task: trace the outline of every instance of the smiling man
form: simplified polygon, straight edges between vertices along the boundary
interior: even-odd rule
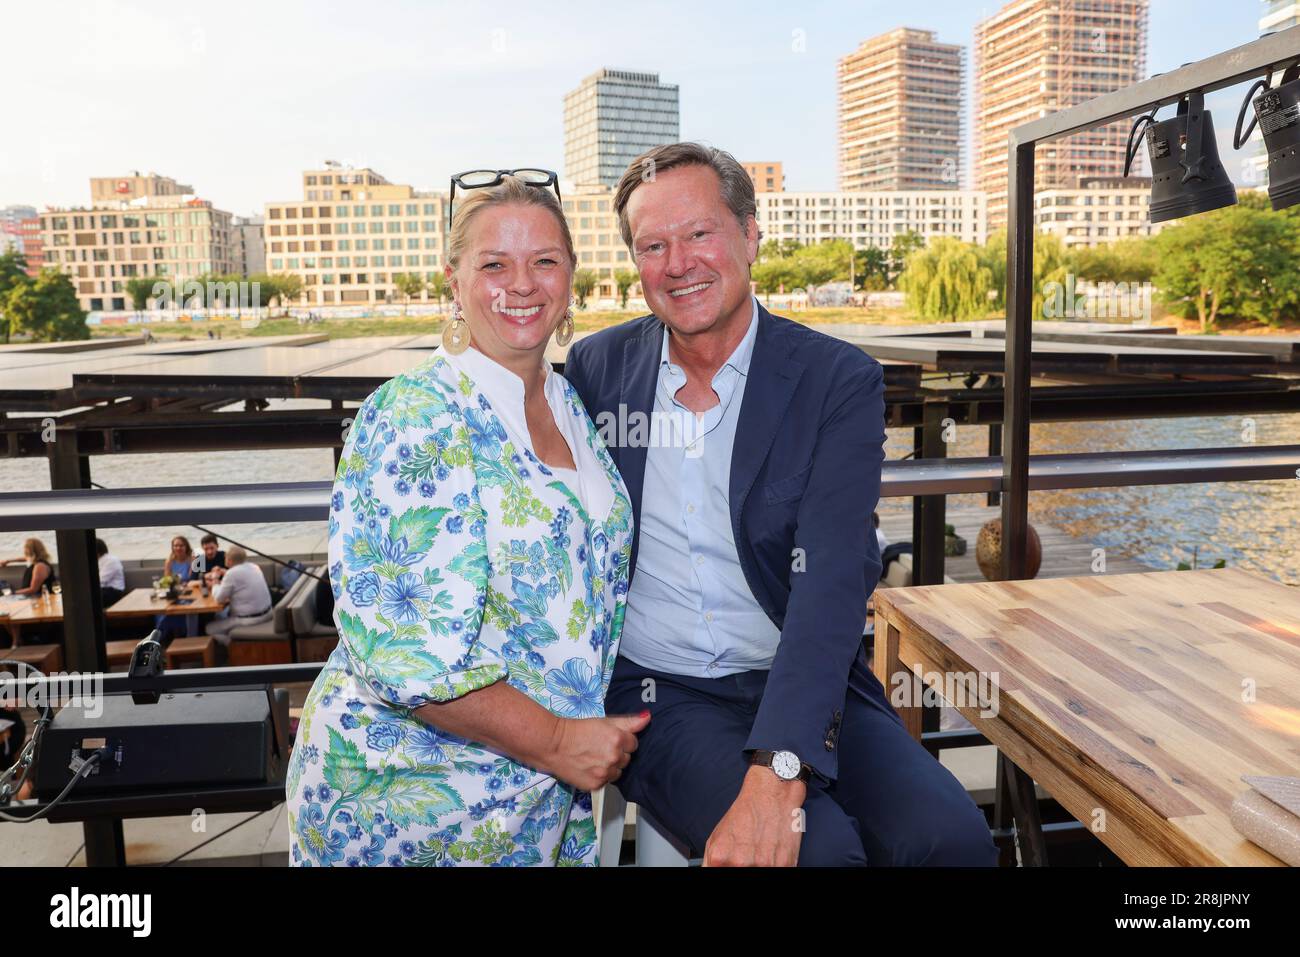
[[[653,314],[588,337],[570,348],[565,369],[592,416],[627,421],[673,417],[690,420],[682,442],[651,442],[661,431],[632,430],[610,445],[637,512],[631,580],[619,657],[605,705],[610,715],[650,709],[653,717],[618,785],[626,798],[643,806],[710,865],[995,864],[997,854],[984,818],[954,777],[909,736],[865,662],[862,638],[868,600],[882,570],[871,517],[878,500],[884,438],[883,374],[880,365],[857,348],[765,311],[751,293],[750,272],[759,244],[752,182],[732,155],[691,142],[655,148],[634,161],[618,185],[614,205]]]

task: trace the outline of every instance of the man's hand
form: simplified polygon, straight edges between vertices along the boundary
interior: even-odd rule
[[[747,772],[740,793],[706,842],[703,866],[796,866],[803,831],[797,826],[801,819],[795,812],[803,806],[807,788],[803,781],[783,781],[768,767],[754,766]]]

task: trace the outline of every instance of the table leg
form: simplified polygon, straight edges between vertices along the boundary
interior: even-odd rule
[[[1047,855],[1040,811],[1032,778],[999,750],[998,755],[999,785],[1005,785],[1006,796],[1015,823],[1016,837],[1023,865],[1027,867],[1047,866]],[[995,827],[997,823],[999,801],[995,801]],[[1001,813],[1005,819],[1005,805]]]
[[[85,840],[86,867],[124,867],[126,863],[123,823],[119,817],[115,819],[91,819],[83,822],[83,832]]]
[[[915,681],[911,669],[904,666],[900,656],[901,648],[901,636],[897,627],[877,614],[873,659],[873,671],[884,688],[887,698],[892,699],[895,675],[903,672],[910,683]],[[920,741],[922,733],[922,709],[919,702],[895,707],[907,731],[915,740]]]

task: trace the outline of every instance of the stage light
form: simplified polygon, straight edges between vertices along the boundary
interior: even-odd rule
[[[1238,116],[1234,136],[1234,148],[1239,150],[1249,137],[1258,121],[1268,153],[1269,196],[1274,210],[1280,210],[1300,203],[1300,64],[1294,64],[1283,73],[1280,84],[1275,88],[1271,87],[1272,75],[1253,84],[1246,96]],[[1253,103],[1255,115],[1243,134],[1241,126],[1248,105]]]
[[[1150,222],[1162,222],[1237,204],[1236,190],[1220,161],[1210,112],[1204,108],[1202,92],[1194,91],[1180,99],[1177,115],[1161,122],[1155,119],[1155,112],[1139,117],[1130,130],[1126,150],[1125,177],[1129,174],[1136,153],[1145,135],[1152,172],[1152,193],[1150,205]]]

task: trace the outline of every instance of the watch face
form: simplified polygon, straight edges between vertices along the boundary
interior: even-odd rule
[[[797,755],[789,751],[777,751],[773,756],[771,767],[779,777],[785,780],[794,780],[798,778],[801,770],[801,763]]]

